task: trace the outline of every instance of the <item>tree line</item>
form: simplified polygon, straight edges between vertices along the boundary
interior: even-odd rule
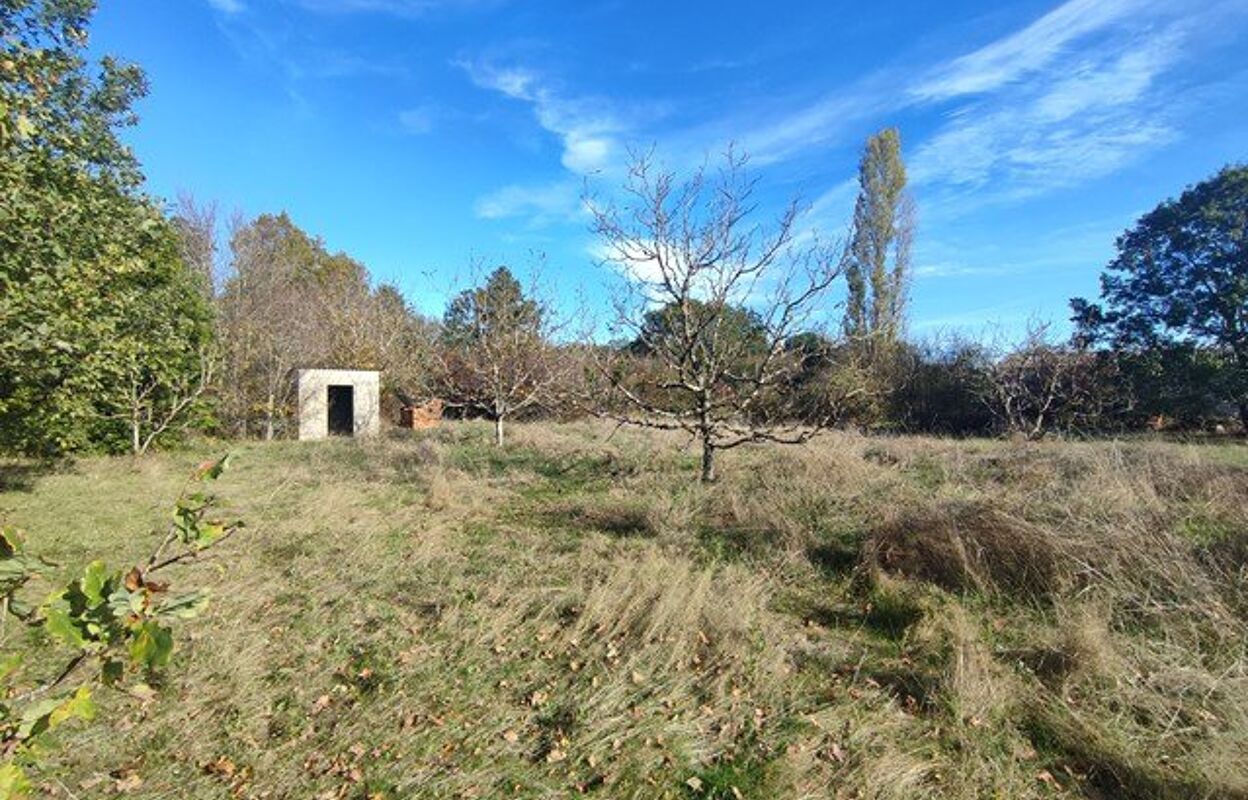
[[[91,61],[86,48],[91,2],[0,3],[4,36],[0,72],[0,450],[46,456],[85,451],[136,452],[196,430],[234,438],[287,436],[294,404],[292,370],[309,365],[381,370],[392,397],[443,399],[453,414],[489,417],[501,445],[507,420],[540,415],[594,414],[628,424],[685,431],[701,446],[703,479],[715,479],[715,454],[753,441],[801,442],[830,425],[953,435],[1097,434],[1163,426],[1248,425],[1248,168],[1233,165],[1158,206],[1120,237],[1098,300],[1072,299],[1073,336],[1059,339],[1038,323],[1013,342],[913,339],[905,328],[916,217],[896,128],[871,135],[863,150],[850,235],[845,242],[826,241],[805,228],[804,206],[794,200],[769,220],[758,210],[757,177],[739,152],[683,176],[665,168],[648,153],[636,153],[620,190],[586,198],[607,264],[620,279],[607,322],[588,335],[536,286],[524,286],[507,266],[477,273],[436,321],[415,312],[397,288],[375,282],[364,265],[300,228],[283,212],[221,222],[214,208],[185,197],[171,206],[145,193],[140,165],[119,137],[147,88],[141,69],[110,58]]]

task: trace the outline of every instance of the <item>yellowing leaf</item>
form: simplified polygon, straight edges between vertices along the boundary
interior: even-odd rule
[[[0,800],[18,800],[27,797],[32,787],[21,768],[12,763],[2,763],[0,767]]]
[[[64,722],[74,718],[89,720],[94,717],[95,707],[88,687],[78,687],[75,693],[67,697],[50,698],[34,704],[23,711],[17,737],[22,740],[30,739],[56,727]]]

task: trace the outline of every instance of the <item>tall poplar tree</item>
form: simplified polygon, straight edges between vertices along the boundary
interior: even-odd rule
[[[906,169],[902,158],[900,135],[896,128],[888,128],[868,138],[859,167],[859,192],[854,211],[852,237],[845,269],[848,291],[843,327],[845,335],[852,340],[891,344],[896,342],[903,328],[913,232],[913,208],[906,191]]]

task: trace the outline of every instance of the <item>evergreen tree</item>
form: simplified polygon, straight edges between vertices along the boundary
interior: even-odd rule
[[[526,292],[507,267],[498,267],[479,287],[463,291],[451,301],[444,316],[441,346],[439,350],[441,388],[450,404],[483,414],[495,422],[495,444],[503,446],[505,421],[533,407],[550,402],[556,389],[564,380],[570,364],[551,342],[560,326],[553,318],[550,308]]]

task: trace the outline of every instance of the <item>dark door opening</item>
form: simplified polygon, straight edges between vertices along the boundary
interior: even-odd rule
[[[330,435],[352,436],[354,432],[354,409],[353,386],[347,385],[329,385],[328,390],[328,431]]]

